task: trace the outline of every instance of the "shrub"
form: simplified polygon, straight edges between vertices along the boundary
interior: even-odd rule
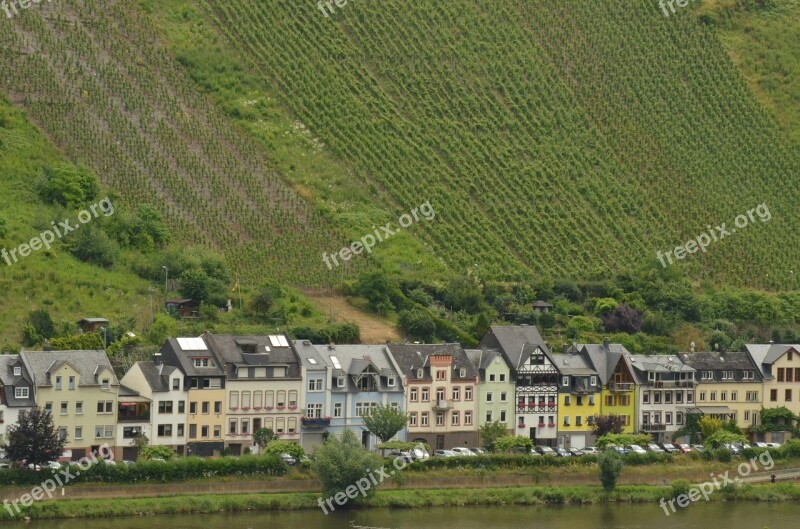
[[[340,438],[332,436],[320,447],[315,452],[315,460],[313,466],[322,484],[323,496],[330,497],[345,490],[350,486],[355,485],[358,480],[363,478],[373,469],[378,469],[382,467],[382,459],[375,454],[368,451],[361,445],[360,441],[352,431],[346,429]],[[371,487],[365,492],[366,498],[375,494],[375,488]],[[363,497],[356,497],[352,502],[358,502]]]
[[[717,459],[721,462],[730,462],[732,459],[732,454],[730,450],[726,448],[721,448],[716,450],[716,455]]]
[[[691,485],[688,481],[684,480],[677,480],[671,483],[671,497],[676,498],[681,495],[688,495]]]
[[[599,477],[603,488],[607,493],[611,493],[616,486],[617,479],[621,473],[623,466],[623,462],[621,457],[616,451],[610,450],[598,455]]]

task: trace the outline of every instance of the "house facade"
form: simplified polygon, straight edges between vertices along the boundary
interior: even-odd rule
[[[638,426],[640,432],[651,434],[655,442],[672,442],[674,434],[686,425],[686,409],[694,406],[695,380],[695,369],[685,363],[679,355],[629,355],[627,359],[632,367],[638,388]]]
[[[776,344],[751,344],[745,345],[745,351],[757,369],[762,379],[763,404],[765,408],[774,408],[784,406],[796,415],[800,414],[800,345],[792,344]],[[783,442],[783,435],[773,431],[770,441]]]
[[[262,428],[270,428],[280,439],[300,443],[300,421],[304,413],[303,402],[304,393],[303,374],[299,356],[286,335],[257,335],[239,336],[206,333],[205,337],[218,362],[223,366],[226,375],[225,398],[225,444],[235,456],[243,453],[244,449],[253,447],[253,433]]]
[[[479,349],[475,350],[464,350],[479,374],[477,424],[479,428],[486,424],[498,421],[506,426],[509,434],[513,434],[515,427],[516,406],[515,395],[515,387],[511,380],[511,371],[502,354],[497,350]]]
[[[8,441],[7,435],[8,427],[18,422],[20,412],[31,410],[35,405],[35,387],[32,379],[19,355],[0,355],[0,444],[6,445]]]
[[[323,357],[318,349],[308,340],[295,340],[293,344],[299,358],[305,376],[303,381],[305,412],[301,418],[300,429],[301,444],[305,450],[309,452],[324,442],[330,433],[329,428],[331,424],[332,402],[331,390],[332,386],[332,367]]]
[[[119,406],[119,430],[121,430],[123,459],[134,460],[139,456],[137,450],[133,444],[133,440],[141,430],[148,436],[149,444],[169,446],[179,455],[186,455],[189,394],[184,384],[184,374],[176,367],[162,363],[158,364],[149,361],[135,363],[121,380],[121,394]],[[122,396],[123,392],[131,396]]]
[[[52,415],[55,427],[67,440],[64,450],[74,461],[98,450],[104,443],[111,447],[115,446],[118,403],[119,384],[105,351],[58,351],[34,352],[22,350],[20,357],[33,382],[36,403]]]
[[[481,341],[480,346],[489,349],[498,349],[510,368],[514,384],[515,434],[527,436],[537,445],[556,446],[558,427],[558,372],[548,356],[550,351],[536,328],[528,325],[508,326],[496,326],[492,325]]]
[[[434,450],[456,447],[469,447],[478,446],[479,439],[477,422],[479,379],[477,371],[459,344],[388,344],[388,349],[402,376],[402,383],[406,390],[406,408],[409,414],[407,440],[414,442],[425,442]]]
[[[225,378],[224,366],[217,360],[206,340],[206,335],[199,337],[170,338],[162,347],[155,360],[157,365],[162,363],[177,368],[183,376],[182,386],[187,392],[187,422],[186,429],[187,455],[195,455],[203,457],[222,455],[224,448],[224,439],[225,411],[223,405],[226,401]]]
[[[602,387],[600,398],[600,415],[605,416],[613,415],[621,417],[624,425],[622,433],[633,433],[638,431],[637,400],[637,385],[634,378],[633,369],[629,361],[630,353],[622,344],[613,344],[605,340],[602,344],[587,344],[574,346],[598,374],[600,383]]]
[[[583,448],[594,445],[596,437],[593,431],[594,419],[601,411],[601,389],[600,378],[597,372],[584,357],[575,348],[570,348],[562,354],[550,353],[548,357],[551,363],[558,370],[558,407],[559,413],[557,419],[558,431],[557,446],[563,448]]]

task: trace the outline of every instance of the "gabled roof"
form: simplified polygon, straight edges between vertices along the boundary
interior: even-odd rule
[[[779,359],[791,349],[792,349],[800,354],[800,345],[794,344],[747,344],[744,346],[746,351],[762,372],[769,372],[765,365],[771,365]]]
[[[246,365],[299,365],[300,359],[294,349],[292,342],[288,341],[285,335],[238,335],[206,333],[204,336],[211,348],[225,364]],[[241,346],[254,347],[255,353],[246,353]],[[278,341],[276,337],[284,338],[284,341]]]
[[[690,353],[680,353],[680,357],[683,362],[697,371],[708,370],[722,370],[726,369],[735,370],[753,370],[759,374],[759,381],[761,376],[761,371],[746,352],[727,352],[723,353],[716,351],[702,351]]]
[[[295,340],[293,344],[303,367],[308,371],[326,371],[328,368],[328,364],[316,347],[308,340]]]
[[[561,375],[568,376],[598,376],[597,372],[591,365],[586,358],[578,354],[560,353],[549,353],[548,356],[552,364]]]
[[[145,380],[153,392],[167,392],[171,390],[169,379],[174,372],[179,370],[177,367],[163,364],[157,366],[154,362],[148,361],[142,361],[136,363],[142,373]]]
[[[502,326],[492,325],[480,343],[480,347],[497,348],[502,353],[513,371],[517,371],[522,364],[526,362],[534,351],[539,347],[545,354],[549,353],[549,349],[535,326],[524,325],[510,326]]]
[[[600,377],[603,384],[608,383],[620,361],[624,362],[633,376],[635,376],[628,360],[630,353],[622,344],[614,343],[602,343],[600,344],[579,344],[578,347],[584,355],[588,356],[589,361],[591,365],[597,372]]]
[[[81,385],[99,385],[96,375],[101,369],[107,369],[111,375],[111,385],[114,386],[119,384],[108,358],[105,352],[101,350],[57,351],[35,352],[22,350],[20,355],[36,386],[50,386],[54,383],[50,376],[57,368],[68,364],[79,373]]]
[[[187,376],[192,377],[221,377],[225,375],[224,371],[216,356],[212,352],[208,345],[205,334],[199,338],[189,340],[192,342],[199,340],[198,345],[194,345],[191,350],[184,350],[180,344],[181,342],[190,343],[185,340],[174,338],[168,339],[161,348],[160,353],[162,355],[163,363],[177,367]],[[208,357],[210,365],[207,367],[198,368],[194,367],[193,358],[198,357]],[[205,350],[198,349],[201,343],[205,348]]]
[[[629,363],[633,368],[632,372],[639,385],[646,385],[650,382],[648,372],[662,373],[666,374],[673,373],[688,373],[693,374],[696,370],[684,362],[680,355],[674,355],[670,354],[666,355],[656,354],[650,355],[632,354],[628,356]]]
[[[0,386],[2,386],[2,402],[9,407],[30,407],[35,406],[33,382],[19,355],[0,355]],[[15,391],[16,387],[29,387],[29,397],[25,399],[17,399]],[[16,366],[21,367],[21,375],[15,377],[13,369]]]
[[[389,388],[382,379],[379,386],[380,391],[402,391],[402,383],[401,378],[393,363],[386,345],[374,345],[354,344],[352,345],[315,345],[319,359],[332,369],[332,377],[347,376],[346,386],[340,389],[335,383],[332,387],[333,392],[345,392],[353,389],[351,377],[363,373],[366,368],[371,366],[372,370],[377,372],[381,378],[395,377],[395,386]],[[334,364],[333,357],[339,365],[338,369]]]
[[[390,344],[386,346],[404,375],[410,378],[416,378],[415,370],[421,367],[430,367],[430,356],[443,355],[449,355],[453,357],[452,368],[456,370],[465,369],[465,379],[473,379],[478,377],[478,372],[460,344]]]

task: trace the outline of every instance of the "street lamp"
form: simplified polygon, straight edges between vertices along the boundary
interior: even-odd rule
[[[168,287],[168,272],[169,270],[167,266],[162,266],[162,267],[165,271],[165,294],[167,293]]]
[[[104,338],[104,348],[106,349],[108,348],[107,339],[107,328],[102,326],[100,330],[103,332]]]

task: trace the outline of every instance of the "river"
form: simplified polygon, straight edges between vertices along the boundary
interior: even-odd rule
[[[27,529],[295,529],[346,529],[351,527],[351,520],[357,525],[394,529],[687,529],[796,529],[800,518],[800,503],[766,503],[746,502],[729,504],[720,502],[694,504],[678,513],[666,516],[657,504],[549,507],[474,507],[411,509],[370,509],[325,515],[320,511],[305,511],[175,516],[156,516],[83,520],[37,521],[25,525]]]

